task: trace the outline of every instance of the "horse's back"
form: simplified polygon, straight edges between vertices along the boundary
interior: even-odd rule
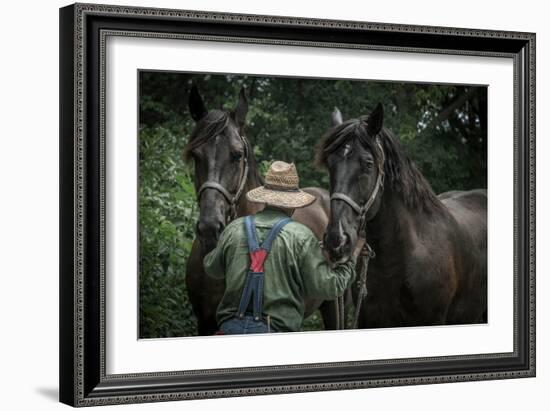
[[[474,190],[462,191],[450,191],[438,195],[438,197],[449,210],[450,212],[454,214],[458,212],[467,212],[487,215],[487,189],[474,189]]]
[[[313,231],[317,238],[322,239],[327,225],[328,225],[330,205],[330,196],[327,190],[316,187],[307,187],[302,190],[316,197],[316,201],[307,207],[296,209],[293,215],[293,219],[305,225]]]
[[[318,199],[313,203],[321,207],[328,216],[330,213],[330,193],[325,189],[318,187],[307,187],[302,190],[315,196]]]
[[[467,191],[456,191],[444,193],[438,196],[449,211],[453,216],[461,228],[469,234],[476,245],[480,248],[486,249],[487,235],[487,189],[476,189]]]
[[[441,201],[448,199],[457,199],[464,198],[481,200],[482,201],[487,199],[487,189],[473,189],[471,190],[453,190],[442,193],[437,196]]]
[[[450,190],[452,191],[443,192],[436,196],[442,201],[448,198],[450,198],[460,193],[464,193],[464,191],[456,190]]]

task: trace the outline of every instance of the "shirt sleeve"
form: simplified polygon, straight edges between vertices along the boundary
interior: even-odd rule
[[[230,236],[229,229],[231,227],[226,227],[226,229],[222,232],[215,248],[206,255],[203,260],[204,269],[207,275],[213,278],[217,279],[221,279],[225,278],[225,246],[227,242],[227,238]]]
[[[303,280],[305,292],[306,296],[316,297],[324,299],[333,299],[343,295],[346,289],[355,280],[355,268],[356,258],[353,257],[345,263],[331,267],[324,255],[317,239],[313,235],[304,242],[302,249],[300,269]]]

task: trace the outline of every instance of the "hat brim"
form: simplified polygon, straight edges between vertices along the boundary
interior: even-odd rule
[[[266,204],[279,207],[292,209],[305,207],[313,203],[316,199],[316,197],[308,193],[301,190],[293,191],[281,191],[268,189],[263,186],[261,186],[249,191],[246,195],[248,200],[253,202]]]

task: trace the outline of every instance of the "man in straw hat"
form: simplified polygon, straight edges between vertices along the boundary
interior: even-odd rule
[[[236,219],[228,225],[222,233],[215,249],[204,257],[205,272],[212,277],[225,280],[226,289],[217,311],[219,334],[236,334],[297,331],[301,329],[304,316],[304,299],[309,296],[329,301],[342,295],[355,276],[355,257],[345,263],[331,267],[324,256],[318,240],[308,227],[289,218],[295,209],[308,206],[316,200],[314,196],[299,189],[299,179],[295,165],[276,160],[266,173],[265,184],[246,193],[249,201],[266,204],[265,209],[255,215]]]

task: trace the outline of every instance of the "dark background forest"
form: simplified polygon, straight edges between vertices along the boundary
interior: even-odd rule
[[[194,125],[187,107],[188,95],[193,84],[197,85],[208,108],[231,109],[236,103],[240,87],[246,87],[249,104],[246,133],[262,171],[274,160],[293,162],[298,166],[301,186],[317,186],[328,188],[328,174],[313,165],[314,147],[330,126],[331,113],[336,105],[341,111],[345,120],[367,114],[381,101],[385,113],[384,124],[399,136],[405,150],[426,177],[436,193],[452,190],[487,187],[487,88],[483,86],[465,86],[369,81],[174,73],[141,71],[139,77],[140,98],[139,115],[139,130],[140,318],[140,338],[152,338],[196,335],[195,320],[187,295],[185,283],[185,266],[191,247],[198,210],[193,183],[193,165],[184,163],[181,154]],[[304,324],[305,329],[320,329],[319,315],[314,315]]]

